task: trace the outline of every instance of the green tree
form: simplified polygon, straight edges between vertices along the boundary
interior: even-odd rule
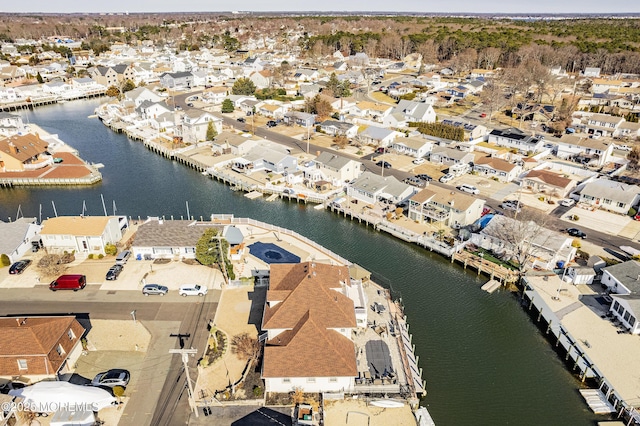
[[[135,89],[136,86],[134,82],[128,79],[128,80],[125,81],[122,87],[122,93],[124,93],[132,90]]]
[[[44,80],[39,71],[36,76],[37,81],[41,84],[44,83]]]
[[[234,84],[232,88],[232,93],[235,95],[254,95],[256,88],[255,84],[251,80],[247,78],[239,78]]]
[[[222,103],[221,112],[224,113],[230,113],[234,111],[234,106],[232,101],[228,98],[226,98]]]
[[[117,249],[116,245],[108,243],[107,243],[104,248],[105,253],[108,255],[116,255],[117,253]]]
[[[215,228],[208,228],[196,244],[196,260],[203,265],[207,266],[224,264],[225,259],[228,246],[228,242],[218,236],[218,230]]]
[[[117,87],[113,86],[111,86],[107,89],[106,94],[107,96],[112,97],[119,97],[120,95],[120,91]]]
[[[206,140],[208,141],[212,141],[217,136],[217,132],[213,124],[213,121],[209,121],[207,128],[206,135]]]
[[[327,83],[323,92],[328,92],[329,96],[333,96],[337,98],[341,98],[350,96],[349,83],[347,80],[340,82],[337,77],[335,73],[332,73]]]

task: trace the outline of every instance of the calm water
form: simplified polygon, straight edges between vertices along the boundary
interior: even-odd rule
[[[24,215],[37,217],[42,206],[42,219],[53,216],[52,200],[59,215],[79,215],[86,202],[87,214],[102,215],[101,193],[110,215],[115,200],[118,214],[133,216],[186,216],[186,202],[192,215],[206,217],[213,213],[232,213],[238,217],[249,217],[295,230],[381,276],[404,301],[416,350],[427,381],[428,395],[424,401],[438,425],[590,425],[595,420],[577,392],[578,383],[566,370],[557,356],[510,294],[501,291],[490,295],[479,289],[484,280],[440,257],[329,213],[294,203],[252,201],[195,171],[162,158],[146,150],[143,145],[111,132],[96,119],[87,119],[100,101],[76,101],[23,113],[23,120],[39,125],[77,149],[85,160],[104,164],[102,184],[86,188],[0,189],[0,219],[15,218],[19,204]]]

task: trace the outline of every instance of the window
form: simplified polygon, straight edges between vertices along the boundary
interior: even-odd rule
[[[18,366],[20,370],[26,370],[27,368],[27,360],[25,359],[18,359],[17,362],[18,362]]]
[[[628,311],[626,311],[623,318],[624,320],[624,321],[628,322],[630,318],[630,312]]]
[[[632,315],[630,315],[630,317],[628,321],[628,322],[630,325],[630,327],[634,327],[636,322],[636,318]]]
[[[617,310],[619,306],[620,306],[618,301],[615,301],[613,307],[613,309],[611,310],[615,311]]]
[[[68,336],[70,340],[74,340],[76,336],[75,335],[73,331],[71,330],[73,329],[69,329],[67,333]]]
[[[66,353],[61,345],[62,344],[58,344],[56,350],[59,355],[62,356]]]
[[[312,377],[310,377],[306,379],[307,383],[315,383],[316,381],[316,379]]]
[[[335,377],[331,377],[329,380],[330,383],[335,383],[337,382],[337,378]]]
[[[617,309],[618,314],[621,315],[622,315],[625,310],[620,304]]]
[[[282,383],[291,383],[291,380],[288,378],[283,378],[282,381]]]
[[[625,203],[621,202],[618,202],[617,205],[618,208],[623,208],[625,207]]]

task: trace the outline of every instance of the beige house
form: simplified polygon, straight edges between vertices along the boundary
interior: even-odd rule
[[[0,171],[6,172],[13,171],[22,171],[40,168],[52,163],[52,159],[48,152],[48,142],[40,139],[39,135],[29,134],[23,135],[16,135],[0,140]]]
[[[448,188],[431,185],[412,196],[409,200],[409,209],[408,218],[419,223],[425,223],[440,222],[449,226],[463,226],[471,224],[480,218],[486,201],[458,191],[452,191]]]
[[[473,170],[479,174],[485,176],[498,179],[501,182],[510,182],[518,176],[522,169],[522,167],[517,164],[511,163],[502,159],[494,157],[483,157],[476,160]]]
[[[96,255],[105,254],[105,244],[115,244],[121,240],[125,229],[129,226],[126,216],[61,216],[48,219],[43,222],[42,229],[40,233],[44,247],[50,252],[56,253],[69,252],[86,255],[92,254]]]
[[[546,170],[530,170],[522,181],[522,186],[536,193],[544,193],[556,196],[560,198],[565,198],[570,191],[576,186],[576,182],[557,173]]]

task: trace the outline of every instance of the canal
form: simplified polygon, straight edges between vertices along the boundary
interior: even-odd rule
[[[15,218],[19,207],[24,216],[38,217],[41,208],[43,219],[53,216],[53,201],[59,215],[80,215],[85,203],[87,215],[103,215],[102,195],[110,215],[115,204],[117,213],[134,217],[161,216],[179,218],[186,215],[186,202],[192,216],[205,218],[214,213],[231,213],[238,217],[250,217],[294,230],[373,272],[403,300],[428,391],[424,402],[438,425],[590,425],[596,421],[577,392],[578,384],[512,295],[502,291],[490,295],[479,289],[485,279],[451,264],[448,260],[325,211],[314,210],[312,206],[278,201],[250,200],[199,173],[148,152],[142,144],[113,133],[94,118],[89,118],[100,100],[70,102],[22,112],[24,121],[37,124],[75,148],[86,161],[104,164],[102,183],[91,187],[61,188],[26,188],[0,189],[0,219]]]

